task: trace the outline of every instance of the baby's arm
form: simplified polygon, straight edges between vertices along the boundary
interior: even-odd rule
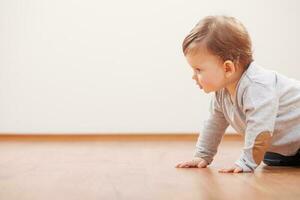
[[[245,172],[250,172],[254,171],[257,166],[262,162],[265,153],[268,149],[271,139],[275,124],[275,122],[278,110],[278,99],[276,93],[275,88],[271,88],[261,84],[255,83],[246,90],[243,98],[244,104],[243,109],[245,113],[246,117],[246,123],[247,125],[245,133],[245,142],[244,146],[243,151],[240,157],[235,163],[238,166]]]
[[[216,92],[212,99],[210,107],[210,114],[209,118],[205,122],[202,130],[198,138],[194,155],[194,158],[188,161],[182,162],[176,165],[176,167],[205,167],[211,163],[214,157],[217,152],[217,149],[223,136],[225,131],[229,124],[225,118],[221,108],[217,99],[217,95]]]

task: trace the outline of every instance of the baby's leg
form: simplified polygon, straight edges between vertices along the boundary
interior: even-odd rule
[[[300,166],[300,148],[297,153],[295,155],[291,156],[285,156],[277,153],[271,152],[267,152],[265,153],[263,162],[268,165],[271,166]]]

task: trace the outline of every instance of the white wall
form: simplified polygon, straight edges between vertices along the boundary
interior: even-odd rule
[[[286,1],[265,1],[255,0],[247,1],[229,0],[225,1],[181,0],[129,0],[125,1],[77,0],[0,0],[0,133],[87,133],[189,132],[197,132],[208,113],[209,97],[198,89],[191,78],[192,72],[181,53],[181,43],[184,37],[201,17],[213,14],[225,14],[237,17],[244,23],[252,36],[256,61],[268,68],[277,70],[289,76],[300,79],[299,51],[300,37],[300,26],[299,1],[294,0]]]

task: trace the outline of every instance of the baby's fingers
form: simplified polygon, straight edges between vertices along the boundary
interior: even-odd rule
[[[194,167],[194,163],[191,161],[186,161],[188,162],[183,162],[177,165],[178,168],[185,168]]]
[[[237,166],[235,166],[230,168],[224,169],[219,170],[220,173],[239,173],[243,172],[243,169]]]
[[[180,167],[184,168],[188,168],[188,167],[192,166],[191,162],[185,162],[181,164]]]
[[[180,168],[184,166],[185,162],[180,162],[182,163],[179,163],[174,167],[179,168]]]
[[[199,168],[205,168],[207,165],[206,161],[202,160],[204,161],[202,161],[196,166]]]
[[[218,171],[221,173],[229,173],[234,171],[234,168],[229,168],[227,169],[222,169]]]
[[[183,163],[178,163],[176,166],[176,168],[184,168],[182,167],[186,166],[186,162],[181,162]]]
[[[243,172],[243,169],[239,167],[236,167],[233,172],[235,173],[239,173]]]

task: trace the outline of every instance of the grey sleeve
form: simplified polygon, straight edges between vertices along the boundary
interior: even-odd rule
[[[194,155],[195,157],[199,157],[204,159],[205,160],[210,164],[212,162],[213,158],[217,152],[218,147],[223,136],[225,131],[229,124],[225,118],[220,105],[218,101],[216,96],[217,94],[215,93],[211,101],[210,108],[210,113],[209,118],[205,121],[202,129],[200,132],[196,146],[196,149]]]
[[[234,163],[241,167],[245,172],[252,171],[258,166],[263,159],[264,154],[267,149],[273,133],[275,125],[275,122],[278,110],[278,100],[275,88],[257,83],[254,83],[245,90],[243,97],[243,111],[246,117],[246,125],[244,147],[240,158]]]

